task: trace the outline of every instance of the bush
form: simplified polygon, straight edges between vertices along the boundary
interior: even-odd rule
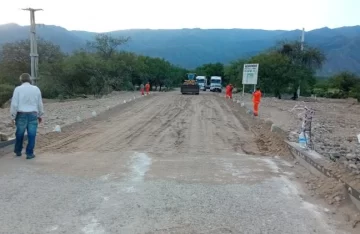
[[[322,89],[315,88],[313,91],[314,94],[318,97],[325,97],[327,91],[326,91]]]
[[[360,84],[359,84],[353,88],[350,92],[350,96],[357,99],[359,103],[360,101]]]
[[[0,84],[0,106],[2,106],[8,101],[11,99],[13,92],[15,87],[12,85],[4,84]]]
[[[42,97],[45,98],[51,99],[56,98],[62,93],[62,91],[59,84],[56,84],[59,82],[56,82],[56,78],[54,78],[50,76],[44,77],[42,76],[38,81],[37,85],[41,91],[42,93]]]
[[[329,91],[325,93],[325,97],[327,98],[338,99],[344,99],[348,98],[348,97],[347,93],[344,92],[340,90],[337,90],[333,91]]]

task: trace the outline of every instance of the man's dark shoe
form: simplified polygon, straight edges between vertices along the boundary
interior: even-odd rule
[[[20,153],[14,152],[17,157],[21,157],[23,155]]]
[[[26,159],[31,159],[35,158],[35,155],[27,155]]]

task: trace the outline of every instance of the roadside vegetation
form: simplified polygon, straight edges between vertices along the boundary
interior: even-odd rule
[[[106,34],[98,34],[94,41],[88,42],[86,46],[70,55],[62,53],[60,47],[48,41],[38,39],[39,67],[39,79],[37,85],[40,87],[45,98],[67,98],[77,96],[92,95],[99,96],[107,94],[113,91],[134,90],[140,85],[149,82],[152,88],[160,91],[177,86],[182,82],[187,70],[174,65],[163,59],[139,55],[121,50],[121,47],[125,45],[131,38],[114,38]],[[30,58],[29,60],[30,43],[28,39],[11,43],[4,44],[0,51],[0,106],[11,98],[14,87],[19,84],[19,77],[21,73],[30,71]]]
[[[136,90],[139,85],[149,82],[152,88],[160,91],[179,86],[182,82],[188,70],[174,65],[163,59],[139,55],[121,50],[131,38],[114,38],[107,34],[98,34],[93,41],[89,41],[84,48],[71,54],[62,53],[60,47],[48,41],[38,39],[39,63],[39,78],[38,85],[41,89],[45,98],[55,98],[64,99],[72,97],[89,95],[100,96],[107,94],[113,91],[130,90]],[[293,95],[293,99],[297,99],[296,92],[300,85],[302,96],[316,95],[317,97],[338,98],[355,98],[360,102],[360,79],[358,75],[345,71],[330,77],[317,77],[317,72],[323,65],[326,60],[324,53],[318,49],[305,44],[302,51],[300,42],[295,41],[285,41],[279,43],[270,49],[248,58],[235,60],[226,65],[219,63],[213,63],[205,64],[193,70],[197,75],[214,76],[222,76],[225,84],[232,82],[240,91],[242,87],[242,80],[243,64],[248,63],[259,63],[259,85],[265,94],[281,98],[285,94]],[[30,45],[29,39],[5,44],[0,48],[0,106],[10,99],[15,86],[19,84],[18,78],[21,73],[30,70],[30,61],[29,57]],[[246,91],[250,92],[253,87],[248,86]]]
[[[285,94],[289,94],[293,96],[293,100],[297,98],[296,93],[298,87],[300,86],[302,96],[316,95],[317,97],[336,98],[346,98],[350,97],[355,98],[360,102],[360,78],[358,75],[344,71],[329,77],[317,77],[317,72],[323,65],[326,60],[326,56],[318,49],[305,44],[303,50],[301,50],[301,44],[295,41],[285,42],[278,43],[275,47],[246,59],[240,59],[233,61],[227,66],[219,63],[213,64],[205,64],[195,69],[198,74],[203,74],[207,76],[216,75],[224,77],[224,83],[233,83],[240,91],[242,88],[242,83],[243,65],[247,63],[259,63],[259,72],[258,76],[259,80],[258,84],[264,93],[280,98]],[[251,91],[252,87],[247,85],[246,92]]]

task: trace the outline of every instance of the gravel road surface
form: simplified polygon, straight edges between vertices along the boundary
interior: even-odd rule
[[[0,233],[71,233],[95,234],[118,233],[221,233],[344,233],[324,208],[309,201],[300,184],[293,179],[296,172],[289,163],[278,157],[261,156],[253,133],[242,125],[242,120],[235,114],[231,103],[214,94],[202,93],[198,96],[183,96],[173,92],[146,97],[116,107],[94,118],[63,128],[63,132],[38,136],[37,159],[29,161],[9,154],[0,158]]]

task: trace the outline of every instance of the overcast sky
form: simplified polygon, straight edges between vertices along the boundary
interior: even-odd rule
[[[360,0],[236,0],[61,0],[0,0],[0,24],[13,23],[24,25],[29,25],[29,13],[19,9],[28,7],[37,8],[44,8],[43,12],[36,13],[36,22],[51,25],[58,25],[70,30],[82,30],[98,32],[104,32],[122,29],[142,28],[159,29],[188,28],[234,28],[277,29],[291,30],[305,27],[306,31],[327,26],[331,28],[345,26],[360,25],[359,13],[360,7]]]

